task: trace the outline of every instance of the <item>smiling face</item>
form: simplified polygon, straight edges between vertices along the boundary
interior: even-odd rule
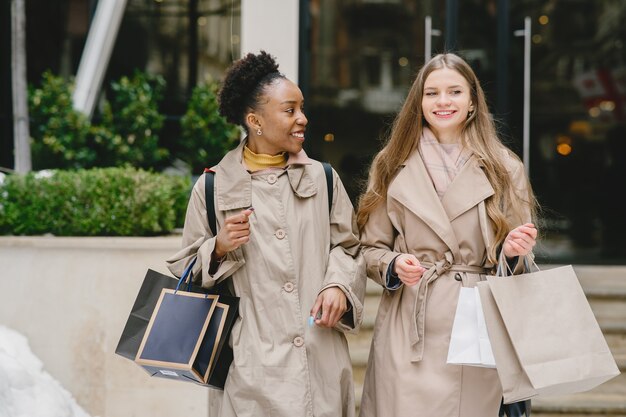
[[[303,111],[304,99],[301,90],[291,80],[280,78],[266,86],[260,105],[257,109],[250,112],[246,115],[246,120],[251,132],[248,141],[248,146],[252,152],[271,155],[276,155],[282,152],[297,153],[301,151],[305,137],[305,132],[308,121]],[[261,135],[257,135],[258,130],[262,131]]]
[[[468,113],[473,110],[469,83],[458,71],[444,67],[433,71],[428,75],[424,83],[422,102],[422,110],[429,127],[441,143],[451,143],[459,141],[462,127],[468,117]]]

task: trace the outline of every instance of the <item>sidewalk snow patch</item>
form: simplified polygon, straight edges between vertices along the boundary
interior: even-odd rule
[[[43,369],[43,364],[31,351],[26,338],[19,333],[4,326],[0,325],[0,417],[90,417],[87,413],[78,405],[70,393],[65,389]]]

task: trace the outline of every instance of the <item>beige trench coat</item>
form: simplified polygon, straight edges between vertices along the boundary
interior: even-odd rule
[[[231,279],[236,295],[240,297],[239,317],[234,326],[231,337],[234,356],[224,391],[210,390],[210,417],[290,417],[299,416],[322,417],[353,416],[355,407],[351,362],[344,333],[357,331],[362,319],[366,274],[352,205],[337,174],[333,170],[334,194],[330,223],[325,174],[321,164],[305,157],[306,164],[291,165],[287,168],[250,175],[242,165],[243,144],[226,155],[215,168],[215,202],[218,227],[222,226],[224,218],[252,205],[256,209],[250,217],[251,237],[248,243],[228,254],[214,275],[209,275],[208,268],[215,241],[208,227],[204,191],[204,175],[194,185],[187,212],[183,236],[183,249],[168,260],[170,270],[178,277],[194,255],[198,257],[193,277],[202,277],[202,285],[207,288],[224,279]],[[338,286],[346,295],[350,309],[334,329],[307,325],[310,311],[320,291],[330,286]]]
[[[370,216],[362,235],[362,244],[369,277],[384,287],[376,322],[366,375],[360,417],[497,417],[501,398],[501,389],[496,370],[446,364],[451,329],[461,286],[471,287],[484,278],[486,263],[486,248],[493,239],[493,230],[486,216],[484,200],[495,193],[475,157],[471,158],[457,175],[440,201],[419,153],[415,150],[390,185],[386,202]],[[391,290],[385,287],[388,264],[400,253],[413,253],[427,269],[418,285]],[[506,162],[515,187],[521,190],[526,188],[523,166],[507,154]],[[513,227],[529,220],[509,218]]]

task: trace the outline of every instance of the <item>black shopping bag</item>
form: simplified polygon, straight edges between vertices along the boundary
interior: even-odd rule
[[[165,289],[175,289],[178,284],[177,280],[171,277],[149,269],[146,274],[118,343],[115,353],[135,362],[136,357],[152,316],[162,292]],[[217,338],[217,348],[212,365],[209,369],[208,378],[199,384],[219,389],[223,389],[233,355],[232,349],[229,344],[229,337],[238,313],[239,298],[230,295],[226,286],[219,286],[208,291],[200,287],[187,285],[184,286],[188,291],[199,294],[211,293],[219,296],[217,302],[229,308],[218,307],[215,322],[209,324],[209,330],[214,329],[220,331],[221,337]],[[170,374],[152,370],[144,367],[152,376],[173,379],[192,381],[185,377],[180,377]],[[221,329],[215,324],[222,321],[221,315],[225,315]],[[186,272],[191,270],[190,266]]]
[[[162,291],[134,362],[142,366],[151,374],[159,374],[178,379],[189,379],[195,382],[207,383],[212,363],[214,362],[219,341],[222,336],[222,330],[228,306],[217,301],[218,295],[200,294],[177,290],[165,289]]]

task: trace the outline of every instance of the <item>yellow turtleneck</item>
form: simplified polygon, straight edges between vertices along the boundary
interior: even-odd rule
[[[287,160],[287,153],[284,152],[277,155],[257,154],[253,152],[245,145],[243,152],[243,157],[246,167],[251,171],[256,171],[269,168],[281,168],[286,166]]]

